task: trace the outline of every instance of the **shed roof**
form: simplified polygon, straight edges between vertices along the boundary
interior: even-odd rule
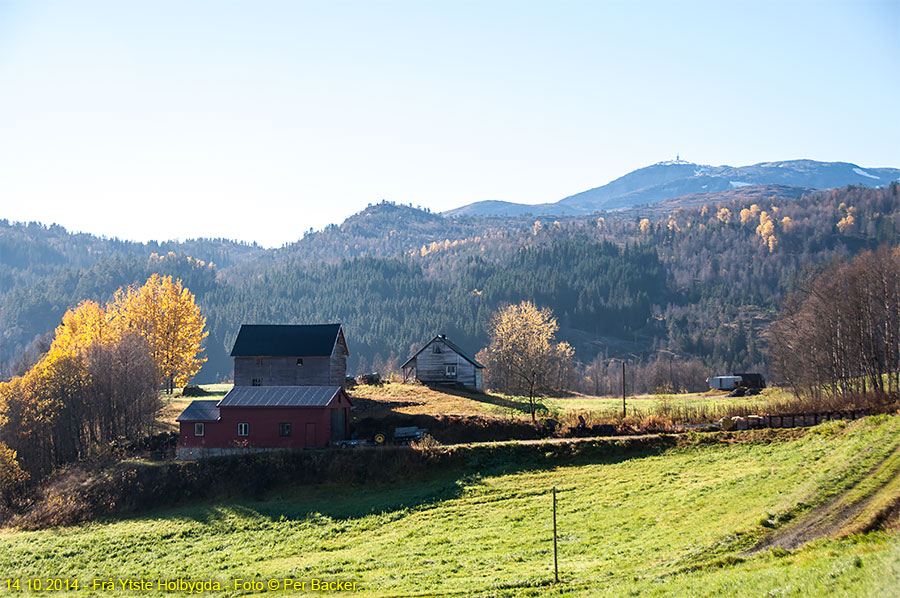
[[[175,420],[179,422],[184,421],[216,421],[220,418],[220,413],[217,405],[219,400],[194,400],[188,406]]]
[[[234,386],[217,405],[221,407],[325,407],[339,394],[345,394],[340,386]]]
[[[335,324],[299,325],[242,325],[239,332],[231,353],[232,357],[274,357],[278,356],[305,357],[330,357],[339,338],[343,338],[342,325],[336,322]]]
[[[408,359],[401,367],[405,367],[423,351],[435,341],[440,340],[455,352],[476,367],[482,369],[485,367],[453,342],[443,334],[439,334],[427,343]]]

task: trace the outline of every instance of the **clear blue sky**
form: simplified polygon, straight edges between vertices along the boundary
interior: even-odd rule
[[[384,199],[445,210],[478,200],[549,202],[600,185],[637,168],[676,156],[699,163],[741,165],[770,160],[803,158],[854,162],[865,167],[900,166],[900,0],[528,2],[461,1],[166,1],[0,1],[0,218],[58,223],[74,230],[138,240],[221,236],[278,246]]]

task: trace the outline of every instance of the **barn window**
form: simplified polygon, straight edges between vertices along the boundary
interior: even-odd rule
[[[292,434],[292,423],[279,423],[279,437],[290,437]]]
[[[243,422],[237,423],[237,432],[238,436],[245,437],[249,435],[249,423]]]
[[[251,385],[254,386],[261,386],[261,379],[252,379],[252,381]]]
[[[257,366],[263,365],[262,364],[263,360],[261,359],[263,358],[256,358],[256,360],[255,361]]]
[[[296,361],[296,365],[301,366],[303,365],[303,360],[302,358],[298,358]]]
[[[198,423],[200,422],[194,424],[194,435],[197,437],[201,437],[205,435],[205,424],[203,423]]]
[[[432,348],[432,350],[434,354],[438,354],[443,353],[439,344],[434,344]]]
[[[446,365],[445,368],[445,373],[446,377],[451,378],[455,378],[457,374],[456,369],[456,365]]]

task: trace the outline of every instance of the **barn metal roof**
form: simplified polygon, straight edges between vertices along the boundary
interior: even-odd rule
[[[219,419],[220,415],[216,400],[194,400],[188,406],[177,418],[176,421],[215,421]]]
[[[339,337],[343,335],[340,322],[333,324],[299,325],[242,325],[239,332],[231,353],[232,357],[330,357]]]
[[[326,407],[342,389],[338,386],[234,386],[219,403],[218,407]]]

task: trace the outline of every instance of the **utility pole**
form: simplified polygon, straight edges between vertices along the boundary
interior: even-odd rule
[[[556,503],[556,486],[554,485],[552,489],[553,503],[553,535],[554,557],[554,579],[555,583],[559,583],[558,570],[557,538]]]

